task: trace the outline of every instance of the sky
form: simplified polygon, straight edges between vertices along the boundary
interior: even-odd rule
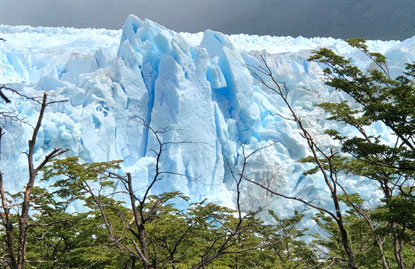
[[[99,28],[120,29],[126,17],[130,14],[134,14],[142,18],[149,18],[171,29],[178,31],[198,32],[209,28],[215,30],[220,30],[219,26],[229,19],[237,17],[248,12],[262,0],[0,0],[0,24],[19,25],[46,26],[70,26],[80,28],[89,28],[87,27]]]
[[[379,39],[383,40],[398,39],[402,40],[415,35],[415,0],[409,0],[235,0],[0,0],[0,24],[17,25],[48,26],[67,26],[81,28],[98,28],[121,29],[125,18],[130,14],[134,14],[143,19],[148,18],[178,32],[199,32],[208,29],[220,31],[226,33],[243,33],[264,35],[318,37],[333,37],[337,38],[360,37],[368,39]]]

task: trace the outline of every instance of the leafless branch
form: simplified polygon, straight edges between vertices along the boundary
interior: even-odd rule
[[[284,89],[276,79],[264,55],[260,55],[262,67],[254,68],[247,66],[248,70],[258,79],[260,83],[270,90],[277,94],[283,101],[285,105],[289,110],[293,120],[295,121],[301,133],[301,136],[306,140],[308,147],[312,154],[313,158],[319,169],[323,177],[325,183],[330,192],[335,210],[335,214],[326,209],[315,205],[298,197],[287,196],[276,192],[252,180],[247,180],[251,182],[273,194],[287,199],[296,200],[310,207],[324,212],[334,219],[338,226],[342,241],[343,248],[348,256],[348,266],[352,269],[356,269],[355,256],[349,240],[348,233],[344,227],[343,216],[340,208],[340,204],[337,192],[337,184],[336,175],[331,164],[331,156],[323,151],[314,140],[313,136],[310,133],[305,127],[301,119],[297,114],[295,110],[291,105]],[[329,163],[329,169],[327,170],[321,159],[323,156]],[[262,76],[264,76],[270,80],[269,84]]]

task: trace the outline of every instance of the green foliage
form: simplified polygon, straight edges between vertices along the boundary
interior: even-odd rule
[[[300,214],[296,211],[294,212],[294,216],[290,218],[284,219],[279,218],[277,214],[273,211],[269,211],[269,213],[273,219],[272,224],[266,226],[263,232],[264,235],[270,243],[269,250],[266,252],[269,254],[268,265],[272,264],[274,267],[270,268],[310,268],[318,266],[316,251],[313,247],[304,242],[302,238],[306,235],[307,229],[297,229],[298,225],[305,215]]]
[[[123,268],[127,266],[137,266],[142,263],[124,250],[117,248],[110,239],[101,214],[87,188],[100,190],[94,193],[101,200],[107,217],[110,221],[118,238],[128,247],[132,247],[133,238],[126,228],[124,221],[133,222],[133,213],[126,203],[113,199],[110,191],[113,187],[115,182],[108,172],[119,168],[119,162],[80,164],[78,158],[69,158],[62,160],[58,160],[44,169],[43,181],[51,183],[48,189],[34,188],[33,205],[34,210],[30,223],[28,253],[28,268],[101,268]],[[241,223],[235,211],[215,204],[203,201],[190,204],[187,208],[181,209],[177,208],[174,203],[178,198],[188,202],[188,198],[177,192],[149,196],[144,212],[144,217],[150,217],[146,225],[146,233],[151,257],[157,257],[158,265],[177,268],[190,268],[199,262],[201,257],[215,254],[238,224],[241,232],[227,243],[229,247],[224,254],[205,267],[211,268],[301,268],[318,267],[317,257],[308,244],[301,240],[307,229],[297,229],[297,224],[305,217],[296,212],[294,217],[281,220],[275,212],[269,211],[270,216],[274,219],[274,223],[266,224],[252,213],[247,214]],[[70,212],[70,208],[74,201],[83,201],[84,212]]]
[[[103,228],[101,217],[96,211],[76,212],[71,212],[70,208],[73,202],[79,198],[68,194],[72,190],[64,190],[59,188],[55,191],[51,192],[47,189],[36,187],[33,191],[33,206],[34,210],[29,223],[28,250],[27,259],[29,265],[37,268],[120,268],[125,261],[125,259],[117,249],[111,246],[108,240],[107,231]]]
[[[34,188],[33,205],[34,210],[30,224],[28,254],[29,266],[45,268],[121,268],[128,266],[137,266],[142,263],[125,249],[116,247],[108,234],[102,213],[95,200],[100,199],[105,216],[112,225],[115,237],[128,248],[133,248],[134,232],[130,232],[127,224],[134,222],[134,215],[129,205],[122,200],[117,200],[113,194],[116,178],[111,174],[119,168],[119,162],[94,163],[88,164],[80,163],[78,158],[73,157],[61,160],[57,160],[43,170],[43,182],[50,182],[48,189]],[[318,265],[317,258],[309,245],[300,239],[305,235],[306,229],[296,229],[297,225],[304,216],[296,212],[294,217],[287,219],[280,219],[275,212],[269,211],[270,216],[274,219],[274,223],[266,224],[252,212],[244,215],[242,223],[234,210],[204,201],[189,204],[187,208],[178,209],[174,202],[179,199],[186,202],[188,198],[177,192],[149,196],[143,211],[143,217],[147,219],[145,230],[150,256],[157,260],[158,265],[176,268],[190,268],[200,262],[201,257],[213,255],[226,245],[226,251],[205,268],[307,268]],[[83,213],[73,212],[69,210],[75,201],[83,203]],[[237,237],[228,237],[239,226]]]
[[[351,243],[356,255],[356,263],[359,268],[381,268],[379,252],[375,244],[374,245],[373,235],[364,219],[354,212],[350,212],[345,217],[345,224]],[[322,213],[318,213],[314,219],[320,228],[322,228],[325,232],[325,237],[319,236],[316,235],[315,243],[329,250],[327,264],[332,264],[333,268],[344,268],[344,263],[341,261],[347,258],[341,244],[341,237],[336,224],[335,223],[332,218],[326,216]]]
[[[51,165],[46,166],[43,170],[43,176],[42,180],[45,181],[55,177],[55,182],[50,187],[57,188],[56,193],[57,196],[67,199],[79,199],[85,194],[85,190],[83,188],[85,182],[97,182],[102,188],[113,187],[114,182],[112,180],[108,180],[110,176],[109,172],[119,169],[121,161],[99,162],[89,164],[85,163],[80,164],[78,157],[67,157],[69,158],[54,161]]]
[[[318,105],[330,115],[327,119],[342,122],[356,129],[356,135],[343,136],[335,130],[327,130],[326,133],[342,144],[341,153],[336,153],[329,156],[332,172],[366,177],[376,183],[383,194],[383,198],[378,208],[370,210],[364,208],[364,201],[356,194],[342,197],[342,201],[350,207],[345,220],[359,267],[370,268],[376,264],[376,268],[382,266],[375,261],[380,259],[381,250],[377,244],[370,244],[377,238],[382,245],[384,254],[392,267],[414,266],[414,213],[415,159],[415,90],[413,82],[415,75],[415,64],[407,64],[404,74],[395,78],[390,77],[386,56],[371,52],[363,39],[348,39],[348,43],[362,52],[372,60],[372,68],[367,71],[360,70],[350,60],[336,54],[331,49],[320,49],[309,59],[325,64],[326,84],[350,96],[354,102],[324,103]],[[335,246],[340,239],[334,228],[333,221],[321,214],[316,217],[317,224],[327,232],[329,240],[321,240],[317,242],[330,250],[333,256],[344,257],[343,251]],[[393,144],[386,143],[381,139],[384,134],[374,135],[372,131],[380,122],[388,128],[389,136],[396,140]],[[328,158],[323,158],[322,162],[327,168]],[[310,158],[302,161],[311,162]]]
[[[271,221],[265,223],[252,212],[242,213],[205,201],[189,204],[189,198],[178,192],[149,195],[129,190],[126,186],[131,182],[116,174],[120,167],[120,161],[89,163],[80,163],[76,156],[56,161],[43,168],[43,182],[48,188],[34,187],[32,194],[32,210],[29,223],[27,253],[27,268],[138,268],[144,264],[133,250],[146,248],[150,262],[160,267],[181,268],[326,268],[344,268],[348,259],[339,225],[339,221],[325,212],[318,212],[313,219],[325,234],[315,235],[312,244],[303,240],[308,230],[298,228],[305,215],[295,212],[291,218],[281,219],[275,211],[268,211]],[[363,39],[349,39],[349,44],[360,50],[373,61],[373,68],[365,72],[354,66],[350,60],[338,55],[328,49],[320,49],[309,59],[325,64],[326,84],[349,95],[354,102],[326,103],[319,104],[329,115],[328,119],[341,122],[356,129],[356,135],[343,135],[336,130],[325,130],[326,134],[341,143],[341,152],[335,151],[325,154],[319,148],[318,157],[305,157],[299,162],[315,164],[304,174],[311,175],[324,170],[329,172],[334,187],[344,190],[337,180],[340,174],[366,177],[376,183],[384,196],[377,208],[368,208],[358,193],[335,194],[340,202],[346,206],[342,221],[355,256],[357,268],[382,268],[382,254],[391,268],[415,267],[415,92],[413,81],[415,77],[415,64],[407,64],[405,73],[395,79],[390,77],[386,59],[382,54],[370,52]],[[396,139],[396,144],[386,144],[380,135],[373,135],[372,129],[382,122]],[[21,201],[22,192],[10,196],[11,200]],[[121,192],[113,190],[118,182],[126,188]],[[179,208],[174,204],[180,199],[187,208]],[[83,208],[80,212],[73,210],[74,203]],[[0,231],[5,242],[5,231]]]

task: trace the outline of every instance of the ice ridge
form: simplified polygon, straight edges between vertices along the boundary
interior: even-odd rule
[[[85,161],[123,160],[123,171],[131,171],[137,191],[146,186],[154,174],[154,151],[159,145],[146,125],[159,132],[162,141],[166,143],[161,162],[161,170],[168,172],[154,187],[153,193],[179,190],[195,201],[206,198],[232,207],[234,197],[232,172],[238,174],[244,154],[263,148],[249,159],[246,174],[255,180],[286,194],[298,195],[321,204],[328,204],[329,197],[318,175],[303,176],[307,166],[296,161],[309,153],[294,123],[279,116],[288,114],[281,101],[270,91],[264,88],[246,67],[261,65],[259,55],[266,54],[270,66],[286,89],[290,102],[299,112],[305,124],[319,141],[329,141],[322,133],[323,128],[333,128],[333,123],[326,121],[324,113],[314,105],[325,100],[342,100],[347,97],[323,85],[322,66],[307,61],[313,50],[325,45],[351,58],[359,66],[366,69],[371,63],[342,40],[269,37],[229,36],[210,30],[194,35],[174,32],[149,20],[141,20],[134,16],[128,16],[121,32],[89,29],[59,29],[0,26],[0,35],[8,41],[0,43],[0,82],[31,96],[38,96],[45,90],[54,100],[67,99],[68,103],[56,104],[50,107],[39,135],[36,156],[37,160],[54,147],[69,148],[68,155],[78,155]],[[17,190],[24,184],[26,162],[24,153],[31,128],[29,124],[18,124],[6,121],[4,125],[5,134],[1,149],[2,161],[1,168],[5,175],[6,187]],[[398,75],[404,63],[415,58],[415,42],[413,38],[402,42],[370,41],[369,48],[386,54],[390,60],[391,71]],[[245,209],[266,205],[287,214],[300,205],[276,199],[254,186],[245,184],[243,190]],[[1,111],[16,111],[30,123],[35,122],[38,106],[12,95],[12,104],[0,103]],[[365,193],[370,202],[375,202],[374,187],[358,178],[343,178],[343,184],[352,191],[357,188]],[[377,131],[388,139],[386,128],[380,125]],[[338,129],[345,133],[353,131],[337,124]]]

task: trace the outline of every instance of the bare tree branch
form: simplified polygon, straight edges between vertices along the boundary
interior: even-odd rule
[[[31,138],[28,142],[29,148],[27,155],[28,161],[29,178],[23,195],[23,200],[20,205],[21,207],[18,213],[18,222],[19,232],[17,240],[17,256],[14,243],[13,224],[10,211],[11,206],[8,203],[6,193],[4,190],[3,175],[0,171],[0,194],[3,212],[1,216],[2,223],[6,230],[7,238],[7,250],[10,260],[10,265],[12,269],[23,269],[26,261],[25,257],[27,241],[27,234],[29,215],[30,204],[34,185],[36,177],[40,169],[54,158],[66,152],[66,150],[56,149],[46,156],[45,158],[38,167],[34,168],[33,157],[35,150],[36,140],[44,115],[45,110],[48,104],[47,101],[47,96],[45,92],[42,100],[39,115]],[[1,90],[7,90],[34,101],[38,102],[36,99],[23,95],[14,90],[3,85],[0,88],[0,95],[6,102],[10,102]],[[0,126],[0,143],[3,133],[2,129]]]
[[[300,198],[287,196],[274,192],[265,186],[262,186],[251,180],[250,182],[262,187],[271,193],[285,198],[299,201],[306,205],[324,212],[334,219],[339,229],[341,236],[343,248],[348,256],[348,266],[352,269],[357,269],[354,253],[350,243],[348,234],[344,226],[343,216],[340,208],[340,204],[337,192],[337,183],[332,165],[331,164],[331,156],[323,151],[314,140],[314,138],[304,126],[302,121],[288,100],[287,95],[283,88],[275,77],[264,55],[259,55],[263,65],[257,68],[253,68],[245,65],[255,78],[257,78],[261,84],[278,95],[283,101],[300,130],[302,137],[306,140],[308,147],[317,166],[323,177],[325,183],[330,192],[335,210],[335,214],[326,209],[314,205]],[[329,170],[325,167],[320,158],[325,158],[329,163]],[[271,80],[269,84],[261,75]]]

